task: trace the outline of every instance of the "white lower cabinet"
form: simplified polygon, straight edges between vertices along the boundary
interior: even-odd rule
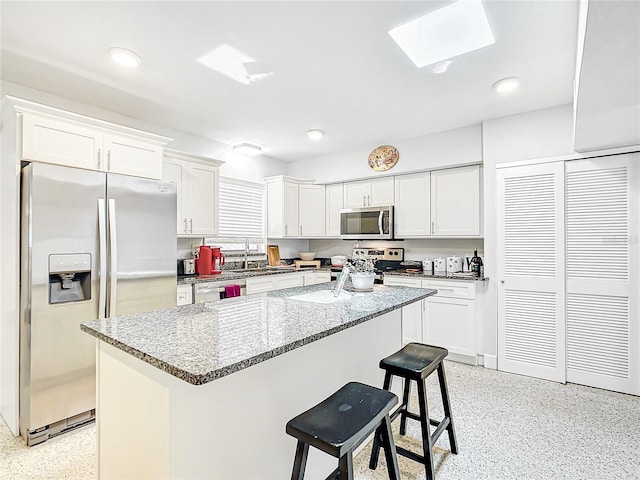
[[[423,331],[425,342],[431,344],[446,348],[452,354],[468,356],[473,364],[477,353],[476,344],[475,308],[474,300],[441,297],[437,295],[424,300],[425,315],[423,317]]]
[[[301,273],[301,286],[308,286],[317,284],[326,283],[331,281],[331,276],[330,272],[326,271],[316,271],[312,272]]]
[[[183,305],[187,305],[193,303],[193,289],[192,285],[177,285],[177,306]]]
[[[246,283],[246,292],[248,295],[252,294],[261,293],[288,288],[297,287],[302,286],[301,274],[297,272],[296,273],[280,274],[252,277],[247,278]]]
[[[421,342],[446,348],[449,352],[449,359],[475,365],[477,361],[475,286],[474,282],[459,282],[448,280],[436,280],[432,279],[424,280],[417,278],[397,276],[385,276],[383,284],[421,288],[437,289],[438,293],[420,302],[415,303],[402,308],[402,334],[403,344],[414,342]]]

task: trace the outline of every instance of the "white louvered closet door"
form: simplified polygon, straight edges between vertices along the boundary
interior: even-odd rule
[[[566,162],[566,274],[567,278],[566,315],[567,381],[636,395],[640,394],[640,313],[638,304],[640,295],[639,281],[640,259],[638,242],[639,194],[639,173],[640,154],[636,153],[585,160]]]
[[[499,370],[551,380],[565,382],[565,324],[564,297],[565,293],[564,250],[564,165],[560,163],[546,164],[498,169],[498,203],[497,207],[498,245],[498,363]]]

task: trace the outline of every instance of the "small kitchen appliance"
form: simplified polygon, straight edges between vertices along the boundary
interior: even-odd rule
[[[221,253],[221,249],[218,247],[211,248],[212,260],[212,269],[211,274],[221,274],[221,268],[225,263],[225,257],[223,253]]]
[[[201,275],[207,275],[211,274],[213,269],[211,248],[208,246],[200,246],[199,249],[198,257],[195,263],[196,272]]]
[[[187,259],[183,260],[183,269],[184,275],[192,275],[196,273],[195,270],[195,259]]]
[[[463,258],[459,256],[448,256],[447,259],[447,271],[450,273],[462,272],[464,263]]]

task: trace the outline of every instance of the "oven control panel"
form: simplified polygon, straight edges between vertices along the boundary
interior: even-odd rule
[[[353,256],[367,255],[377,260],[400,261],[404,260],[404,248],[385,248],[381,249],[369,248],[353,248]]]

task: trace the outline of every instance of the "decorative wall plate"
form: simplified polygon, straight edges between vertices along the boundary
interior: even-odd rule
[[[374,149],[369,156],[368,163],[371,168],[376,171],[385,171],[391,169],[397,162],[399,158],[399,153],[395,147],[388,145],[383,145]]]

